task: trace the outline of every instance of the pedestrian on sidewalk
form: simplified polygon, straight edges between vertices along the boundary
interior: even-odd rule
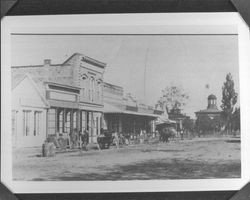
[[[83,150],[88,151],[87,144],[88,146],[89,140],[89,133],[85,128],[81,135],[81,140],[82,142],[81,149],[85,149]]]
[[[118,150],[119,148],[119,136],[117,132],[114,132],[114,141],[117,148]]]

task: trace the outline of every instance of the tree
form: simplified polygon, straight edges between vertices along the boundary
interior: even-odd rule
[[[232,116],[232,127],[234,131],[236,131],[240,130],[240,108],[235,108],[235,110]]]
[[[188,117],[184,119],[182,123],[184,129],[190,132],[194,131],[195,125],[194,120],[193,120]]]
[[[211,117],[208,115],[199,115],[196,121],[196,128],[198,132],[202,131],[202,134],[214,133],[219,131],[222,125],[222,124],[220,116],[215,116]]]
[[[189,96],[184,90],[181,86],[172,85],[167,87],[163,90],[162,91],[162,95],[159,99],[156,105],[157,106],[164,110],[166,109],[167,111],[168,112],[174,108],[179,109],[183,106],[187,104],[186,103],[189,98]]]
[[[222,116],[225,121],[226,129],[228,133],[229,130],[232,131],[232,116],[234,111],[234,107],[237,101],[237,97],[238,95],[235,91],[234,86],[234,82],[231,73],[228,73],[226,76],[226,80],[223,85],[222,90],[222,106],[221,104],[222,112]]]

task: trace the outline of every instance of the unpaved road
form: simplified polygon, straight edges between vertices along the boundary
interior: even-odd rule
[[[142,144],[126,146],[119,149],[114,148],[107,150],[100,151],[96,150],[91,150],[87,152],[75,151],[77,152],[60,153],[53,157],[48,158],[40,157],[41,149],[15,149],[13,152],[13,179],[18,180],[43,180],[48,181],[53,180],[57,181],[76,180],[137,180],[160,179],[183,179],[218,178],[239,178],[241,173],[240,156],[240,143],[236,141],[225,138],[211,138],[209,139],[198,139],[179,141],[175,141],[165,144],[161,143],[149,144]]]

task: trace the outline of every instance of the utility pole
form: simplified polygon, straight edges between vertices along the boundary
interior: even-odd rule
[[[146,78],[147,66],[148,56],[149,48],[149,44],[148,42],[148,46],[146,50],[145,59],[144,75],[144,103],[146,100]]]

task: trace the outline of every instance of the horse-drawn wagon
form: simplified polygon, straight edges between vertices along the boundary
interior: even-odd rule
[[[118,149],[121,145],[125,144],[125,138],[122,133],[113,132],[106,130],[102,129],[101,132],[101,133],[97,138],[97,144],[98,142],[99,149],[107,149],[111,147],[109,146],[115,145]]]
[[[159,141],[166,142],[168,142],[170,138],[174,139],[177,135],[177,132],[175,128],[176,122],[172,120],[160,118],[156,123],[156,129],[159,133]]]

